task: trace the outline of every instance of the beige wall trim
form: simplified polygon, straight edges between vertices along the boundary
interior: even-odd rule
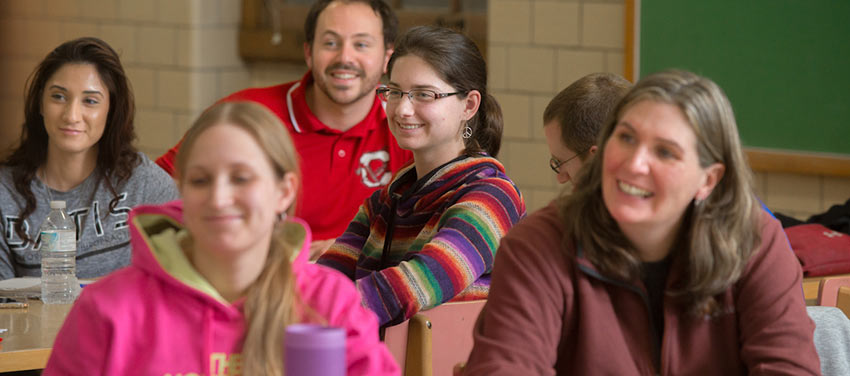
[[[759,172],[768,172],[791,173],[809,175],[821,175],[839,177],[850,177],[850,156],[845,155],[825,153],[803,152],[757,148],[745,148],[750,165],[753,170]]]
[[[639,76],[639,33],[640,24],[639,20],[640,14],[640,0],[625,0],[624,41],[624,77],[631,82],[636,82]]]

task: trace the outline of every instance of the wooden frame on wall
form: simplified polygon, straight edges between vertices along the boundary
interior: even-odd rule
[[[771,172],[842,177],[850,177],[850,156],[828,153],[779,150],[760,148],[746,147],[745,151],[752,169],[758,172]],[[624,41],[624,77],[634,83],[639,79],[640,45],[640,0],[625,0]]]
[[[277,44],[272,43],[274,32],[267,8],[263,0],[242,0],[242,22],[239,34],[239,42],[240,56],[245,60],[251,62],[263,61],[304,63],[303,46],[305,39],[303,25],[309,10],[308,5],[277,2],[280,30]],[[399,31],[402,32],[416,25],[436,24],[461,30],[475,42],[481,51],[482,55],[486,57],[487,41],[487,16],[486,12],[467,11],[463,10],[461,0],[451,0],[447,9],[404,9],[400,0],[387,1],[395,11],[399,20]]]

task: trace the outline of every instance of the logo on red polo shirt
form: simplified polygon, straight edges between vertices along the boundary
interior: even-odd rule
[[[362,154],[360,158],[358,167],[356,173],[361,176],[362,181],[364,185],[371,188],[387,185],[391,178],[391,173],[388,168],[389,156],[388,152],[382,150]]]

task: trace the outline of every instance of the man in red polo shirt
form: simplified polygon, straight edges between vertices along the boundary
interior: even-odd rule
[[[372,192],[390,181],[391,175],[412,158],[411,152],[400,149],[388,128],[384,105],[374,93],[385,70],[397,32],[398,21],[391,9],[381,0],[320,0],[313,5],[305,22],[306,41],[304,47],[306,63],[310,69],[301,80],[265,88],[252,88],[237,92],[227,97],[222,101],[248,100],[263,104],[278,116],[286,127],[301,158],[302,185],[296,215],[307,221],[312,228],[314,239],[314,254],[326,248],[344,231],[362,203]],[[172,175],[178,144],[155,162]]]

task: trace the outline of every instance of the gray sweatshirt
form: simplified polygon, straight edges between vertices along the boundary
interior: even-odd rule
[[[33,179],[30,186],[36,200],[36,209],[24,222],[24,230],[33,241],[23,241],[15,232],[14,223],[20,220],[20,214],[24,207],[24,198],[15,191],[10,168],[0,166],[0,228],[4,238],[0,245],[0,280],[14,277],[40,276],[40,226],[49,212],[50,199],[66,201],[66,211],[75,221],[77,228],[77,242],[76,273],[79,278],[99,277],[130,263],[129,231],[127,222],[130,209],[141,204],[156,204],[171,201],[179,197],[174,181],[168,174],[140,152],[142,161],[134,170],[128,181],[122,185],[114,187],[120,202],[110,211],[109,205],[114,196],[94,172],[78,186],[65,193],[50,189],[38,179]]]
[[[814,333],[814,342],[820,359],[822,376],[845,376],[850,375],[850,320],[838,307],[812,306],[807,308],[807,312],[816,325]]]

